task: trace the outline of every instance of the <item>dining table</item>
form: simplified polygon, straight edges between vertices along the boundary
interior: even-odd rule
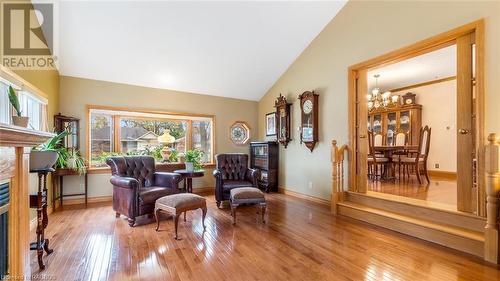
[[[376,152],[384,155],[384,157],[389,159],[389,165],[387,165],[386,172],[384,178],[386,180],[390,180],[395,178],[392,167],[392,156],[393,156],[395,152],[416,152],[418,149],[418,145],[380,145],[378,146],[374,146],[373,148]]]

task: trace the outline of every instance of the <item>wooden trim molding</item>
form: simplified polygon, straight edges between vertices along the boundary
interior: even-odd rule
[[[453,80],[456,80],[456,76],[452,76],[444,78],[429,81],[411,85],[406,86],[394,89],[388,90],[391,92],[397,92],[411,89],[425,86],[434,84],[441,83]]]
[[[357,126],[356,122],[358,118],[357,108],[360,101],[357,96],[357,81],[362,79],[362,74],[369,70],[402,61],[407,59],[452,45],[456,43],[457,38],[469,34],[475,33],[476,55],[476,101],[474,104],[476,114],[475,123],[476,132],[475,139],[476,146],[475,151],[478,165],[477,174],[484,175],[485,169],[484,153],[483,148],[485,144],[484,121],[484,78],[485,74],[484,69],[484,52],[485,48],[484,43],[484,18],[473,22],[404,47],[357,64],[352,65],[348,69],[348,106],[349,128],[349,146],[352,152],[352,157],[349,158],[349,185],[348,187],[350,191],[364,191],[362,184],[358,184],[356,180],[359,170],[364,171],[361,164],[358,168],[357,152],[364,148],[357,146]],[[478,214],[485,217],[485,177],[478,176]],[[359,96],[364,99],[364,94]],[[360,116],[359,120],[364,120]]]
[[[331,206],[331,202],[332,201],[321,198],[305,194],[287,189],[282,187],[278,187],[278,193],[284,194],[287,195],[305,200],[323,205],[330,207]]]
[[[428,170],[429,176],[432,177],[438,177],[450,180],[456,180],[457,178],[457,173],[455,172],[444,171],[432,170]]]

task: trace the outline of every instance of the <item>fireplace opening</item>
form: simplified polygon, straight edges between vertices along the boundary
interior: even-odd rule
[[[8,220],[9,198],[9,182],[0,184],[0,280],[4,279],[8,274]]]

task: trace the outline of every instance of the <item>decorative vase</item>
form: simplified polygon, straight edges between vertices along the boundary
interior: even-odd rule
[[[185,162],[185,167],[186,171],[191,172],[195,171],[194,170],[194,163],[192,162]]]
[[[14,125],[17,126],[27,128],[29,121],[29,117],[12,116],[12,120]]]
[[[58,153],[55,151],[38,151],[32,150],[30,153],[30,170],[38,170],[51,168],[56,162],[58,158]]]

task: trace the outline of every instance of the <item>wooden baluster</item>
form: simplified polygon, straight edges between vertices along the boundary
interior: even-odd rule
[[[488,143],[485,150],[486,182],[486,193],[487,223],[485,229],[485,246],[484,259],[490,262],[497,264],[500,262],[499,257],[499,205],[500,183],[500,144],[498,136],[495,134],[490,134],[488,137]]]
[[[333,140],[332,143],[331,159],[332,165],[332,189],[331,208],[331,212],[335,215],[337,215],[337,203],[339,198],[338,197],[338,182],[337,184],[338,173],[337,164],[338,166],[337,159],[338,149],[336,140]]]

